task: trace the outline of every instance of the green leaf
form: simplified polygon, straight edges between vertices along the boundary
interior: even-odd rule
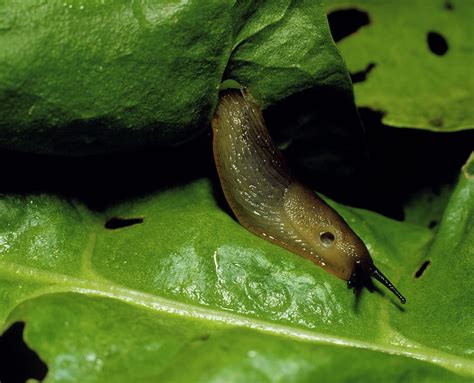
[[[436,131],[454,131],[474,127],[474,113],[471,107],[474,103],[474,78],[471,74],[471,64],[474,59],[474,47],[472,37],[472,21],[474,17],[474,8],[469,0],[447,1],[406,0],[394,2],[367,0],[326,0],[328,13],[340,10],[356,9],[368,15],[369,23],[340,41],[338,46],[347,63],[349,69],[353,73],[366,71],[366,80],[355,84],[356,103],[360,107],[367,107],[384,113],[383,123],[390,126],[426,129]],[[429,32],[435,33],[433,40],[445,40],[448,50],[444,53],[435,46],[433,53],[428,43]],[[346,19],[345,27],[352,22]]]
[[[297,2],[281,1],[262,2],[255,14],[248,17],[247,24],[239,32],[236,40],[238,45],[231,55],[228,71],[230,77],[248,86],[254,96],[261,100],[265,106],[287,98],[293,94],[312,87],[317,83],[317,87],[332,86],[340,90],[346,95],[352,96],[352,89],[344,63],[335,45],[327,40],[332,40],[328,28],[324,7],[321,1],[306,0]],[[262,28],[262,19],[268,19],[269,15],[273,15],[271,23]]]
[[[444,213],[437,235],[424,259],[430,261],[429,271],[417,281],[417,288],[413,292],[413,302],[419,309],[407,312],[406,321],[413,320],[413,325],[407,328],[405,332],[410,338],[443,350],[461,354],[463,349],[466,355],[472,355],[470,348],[474,340],[473,334],[467,330],[472,320],[470,303],[472,292],[469,286],[472,279],[471,271],[474,266],[474,260],[472,256],[474,252],[474,152],[464,166],[457,186],[453,193]],[[394,318],[395,328],[405,327],[406,323]],[[460,329],[466,329],[462,332],[447,330],[447,324],[453,325]],[[450,342],[456,343],[459,347],[451,347]],[[433,323],[426,325],[426,317]],[[454,279],[459,282],[453,284]]]
[[[49,366],[47,382],[72,381],[96,382],[121,381],[151,381],[176,382],[186,380],[201,382],[256,381],[280,382],[331,381],[468,381],[474,377],[470,307],[473,293],[470,274],[474,244],[474,154],[465,166],[445,211],[437,235],[425,227],[394,221],[374,213],[332,203],[366,243],[376,263],[407,297],[407,305],[402,308],[386,291],[364,292],[358,302],[343,282],[308,261],[249,233],[217,205],[211,181],[204,179],[114,206],[102,212],[95,212],[76,201],[68,201],[51,195],[3,196],[0,206],[0,322],[5,330],[12,322],[25,321],[25,340]],[[431,263],[421,276],[415,277],[416,270],[428,259]]]
[[[405,381],[428,382],[465,382],[465,379],[439,367],[421,361],[374,351],[355,349],[292,339],[277,333],[266,334],[253,330],[216,323],[206,320],[189,318],[185,319],[165,313],[157,313],[147,309],[139,308],[106,298],[88,298],[75,294],[53,294],[24,303],[16,312],[15,317],[28,320],[26,336],[28,342],[42,350],[45,360],[51,360],[50,372],[45,382],[70,381],[99,382],[157,381],[166,383],[177,382],[282,382],[314,382],[316,377],[332,382],[387,382],[398,381],[401,375]],[[70,334],[80,334],[82,341],[72,343]],[[101,331],[97,331],[97,323],[101,324]],[[94,337],[86,336],[92,332]]]
[[[233,39],[232,33],[231,2],[213,1],[191,2],[184,6],[175,1],[149,1],[145,2],[57,0],[39,3],[33,0],[3,2],[0,8],[2,24],[0,39],[0,93],[1,101],[0,142],[5,146],[23,150],[65,152],[87,146],[93,151],[104,151],[117,146],[143,144],[150,140],[164,143],[179,141],[195,133],[197,123],[206,121],[217,98],[217,89],[229,55]]]
[[[256,92],[266,104],[280,100],[293,92],[316,85],[322,80],[352,97],[352,90],[344,64],[331,39],[321,1],[279,1],[271,2],[204,0],[183,3],[173,0],[154,0],[143,2],[93,0],[86,2],[75,0],[55,0],[39,3],[35,0],[9,1],[0,4],[0,145],[9,149],[48,153],[99,153],[152,144],[174,144],[190,139],[209,126],[209,121],[217,101],[219,85],[224,78],[233,77]]]

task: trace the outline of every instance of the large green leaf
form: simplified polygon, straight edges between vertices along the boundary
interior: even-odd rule
[[[218,89],[223,78],[236,78],[255,92],[265,104],[278,101],[292,93],[318,84],[331,85],[350,97],[352,90],[344,64],[330,36],[321,1],[245,1],[199,0],[183,2],[172,0],[125,1],[81,0],[21,1],[6,0],[0,4],[0,146],[25,151],[63,153],[105,152],[126,147],[176,143],[189,139],[208,126],[218,95]]]
[[[352,95],[352,90],[347,72],[341,57],[334,44],[328,43],[326,39],[331,39],[328,29],[324,6],[321,1],[304,0],[296,1],[280,1],[262,2],[256,13],[248,17],[247,23],[239,33],[236,40],[237,48],[232,53],[228,67],[229,76],[243,84],[248,85],[253,95],[262,101],[264,106],[279,101],[284,100],[293,94],[312,87],[316,84],[320,87],[335,87],[347,95]],[[270,15],[279,15],[274,20],[263,28],[261,19],[267,20]]]
[[[279,382],[326,381],[467,381],[473,378],[471,315],[472,288],[470,273],[474,248],[474,156],[470,157],[462,172],[445,211],[437,234],[422,226],[394,221],[371,212],[333,204],[366,243],[375,261],[407,297],[408,304],[401,308],[393,297],[382,290],[370,294],[364,291],[359,302],[343,282],[311,263],[249,233],[218,205],[210,180],[203,179],[114,206],[102,212],[93,212],[80,203],[49,195],[3,195],[0,205],[0,322],[5,330],[14,321],[25,321],[25,340],[49,366],[47,382],[76,381],[94,382],[123,381]],[[136,220],[133,225],[113,229],[111,217]],[[414,274],[427,259],[431,262],[422,275]]]
[[[434,1],[416,0],[390,1],[368,0],[326,0],[328,13],[333,11],[354,9],[368,13],[369,23],[353,34],[341,40],[338,45],[352,73],[368,71],[365,81],[355,84],[356,101],[358,106],[371,108],[384,113],[383,122],[389,126],[422,128],[437,131],[453,131],[474,127],[474,114],[472,106],[474,102],[474,78],[471,67],[474,60],[473,30],[474,6],[470,0],[438,0]],[[434,53],[428,44],[430,32],[434,47]],[[352,24],[352,20],[345,20],[346,25],[340,25],[343,29]],[[443,40],[447,43],[447,51],[443,51]]]

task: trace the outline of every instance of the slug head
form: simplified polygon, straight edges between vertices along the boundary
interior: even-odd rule
[[[286,225],[291,228],[292,246],[293,250],[304,256],[340,278],[348,281],[348,286],[357,290],[365,286],[372,290],[371,276],[383,284],[399,298],[401,302],[405,304],[405,299],[396,289],[393,285],[375,266],[365,245],[347,224],[341,216],[310,190],[298,182],[293,182],[286,192],[285,197],[284,209],[287,220]]]

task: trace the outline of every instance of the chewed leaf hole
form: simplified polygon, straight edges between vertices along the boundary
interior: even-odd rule
[[[427,41],[430,51],[435,54],[439,56],[445,55],[448,50],[448,44],[446,39],[439,33],[431,31],[427,35]]]
[[[353,73],[351,73],[351,79],[353,83],[357,83],[362,82],[366,80],[369,73],[376,67],[376,63],[370,62],[366,67],[366,68],[360,71]]]
[[[415,278],[420,278],[426,269],[430,264],[431,262],[428,260],[422,264],[415,274]]]
[[[444,123],[442,118],[434,118],[430,120],[431,125],[438,128],[442,127]]]
[[[368,13],[354,8],[349,9],[345,9],[337,10],[333,11],[328,14],[328,20],[332,36],[335,42],[337,42],[350,35],[354,33],[362,27],[369,24],[370,21]]]
[[[113,230],[122,228],[130,226],[137,224],[143,223],[144,219],[139,217],[140,218],[127,218],[111,217],[105,224],[105,228]]]
[[[438,223],[437,220],[431,220],[429,223],[428,227],[431,229],[435,228],[436,227]]]
[[[450,0],[446,0],[444,4],[444,6],[445,10],[450,11],[454,10],[454,6],[452,2]]]
[[[195,338],[194,337],[194,341],[200,342],[204,342],[209,340],[210,338],[210,334],[206,334],[208,333],[200,335]]]
[[[27,346],[23,339],[23,332],[25,325],[21,322],[15,322],[0,338],[0,382],[5,383],[22,383],[30,379],[33,379],[41,381],[45,378],[48,371],[47,365],[40,359],[36,353]]]

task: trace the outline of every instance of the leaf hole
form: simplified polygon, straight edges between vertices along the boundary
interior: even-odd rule
[[[446,0],[444,3],[444,9],[448,11],[452,11],[454,10],[454,6],[452,2],[450,0]]]
[[[41,381],[45,378],[48,371],[48,367],[39,357],[34,351],[30,349],[23,339],[23,333],[25,325],[23,322],[15,322],[0,338],[0,382],[5,383],[23,383],[29,379],[35,379]]]
[[[191,342],[197,342],[195,343],[205,342],[209,340],[210,338],[210,334],[206,333],[205,334],[201,334],[196,336],[191,339]]]
[[[337,42],[350,35],[354,33],[364,26],[370,24],[370,19],[368,13],[354,8],[344,9],[333,11],[328,14],[328,21],[333,39]]]
[[[415,274],[415,278],[420,278],[426,269],[430,264],[431,262],[428,260],[424,262],[416,272]]]
[[[108,220],[107,220],[105,224],[105,228],[113,230],[122,228],[130,226],[137,224],[143,223],[144,219],[142,218],[127,218],[113,217]]]
[[[448,44],[446,39],[441,34],[436,32],[430,31],[427,35],[427,41],[430,51],[435,54],[439,56],[441,56],[445,55],[448,50]]]
[[[429,223],[428,227],[431,229],[433,229],[438,224],[437,220],[431,220]]]
[[[376,63],[370,62],[366,67],[366,68],[360,71],[353,73],[350,74],[352,82],[353,83],[357,83],[362,82],[366,80],[369,73],[376,67]]]
[[[433,127],[441,128],[444,124],[444,122],[442,118],[434,118],[429,121]]]

